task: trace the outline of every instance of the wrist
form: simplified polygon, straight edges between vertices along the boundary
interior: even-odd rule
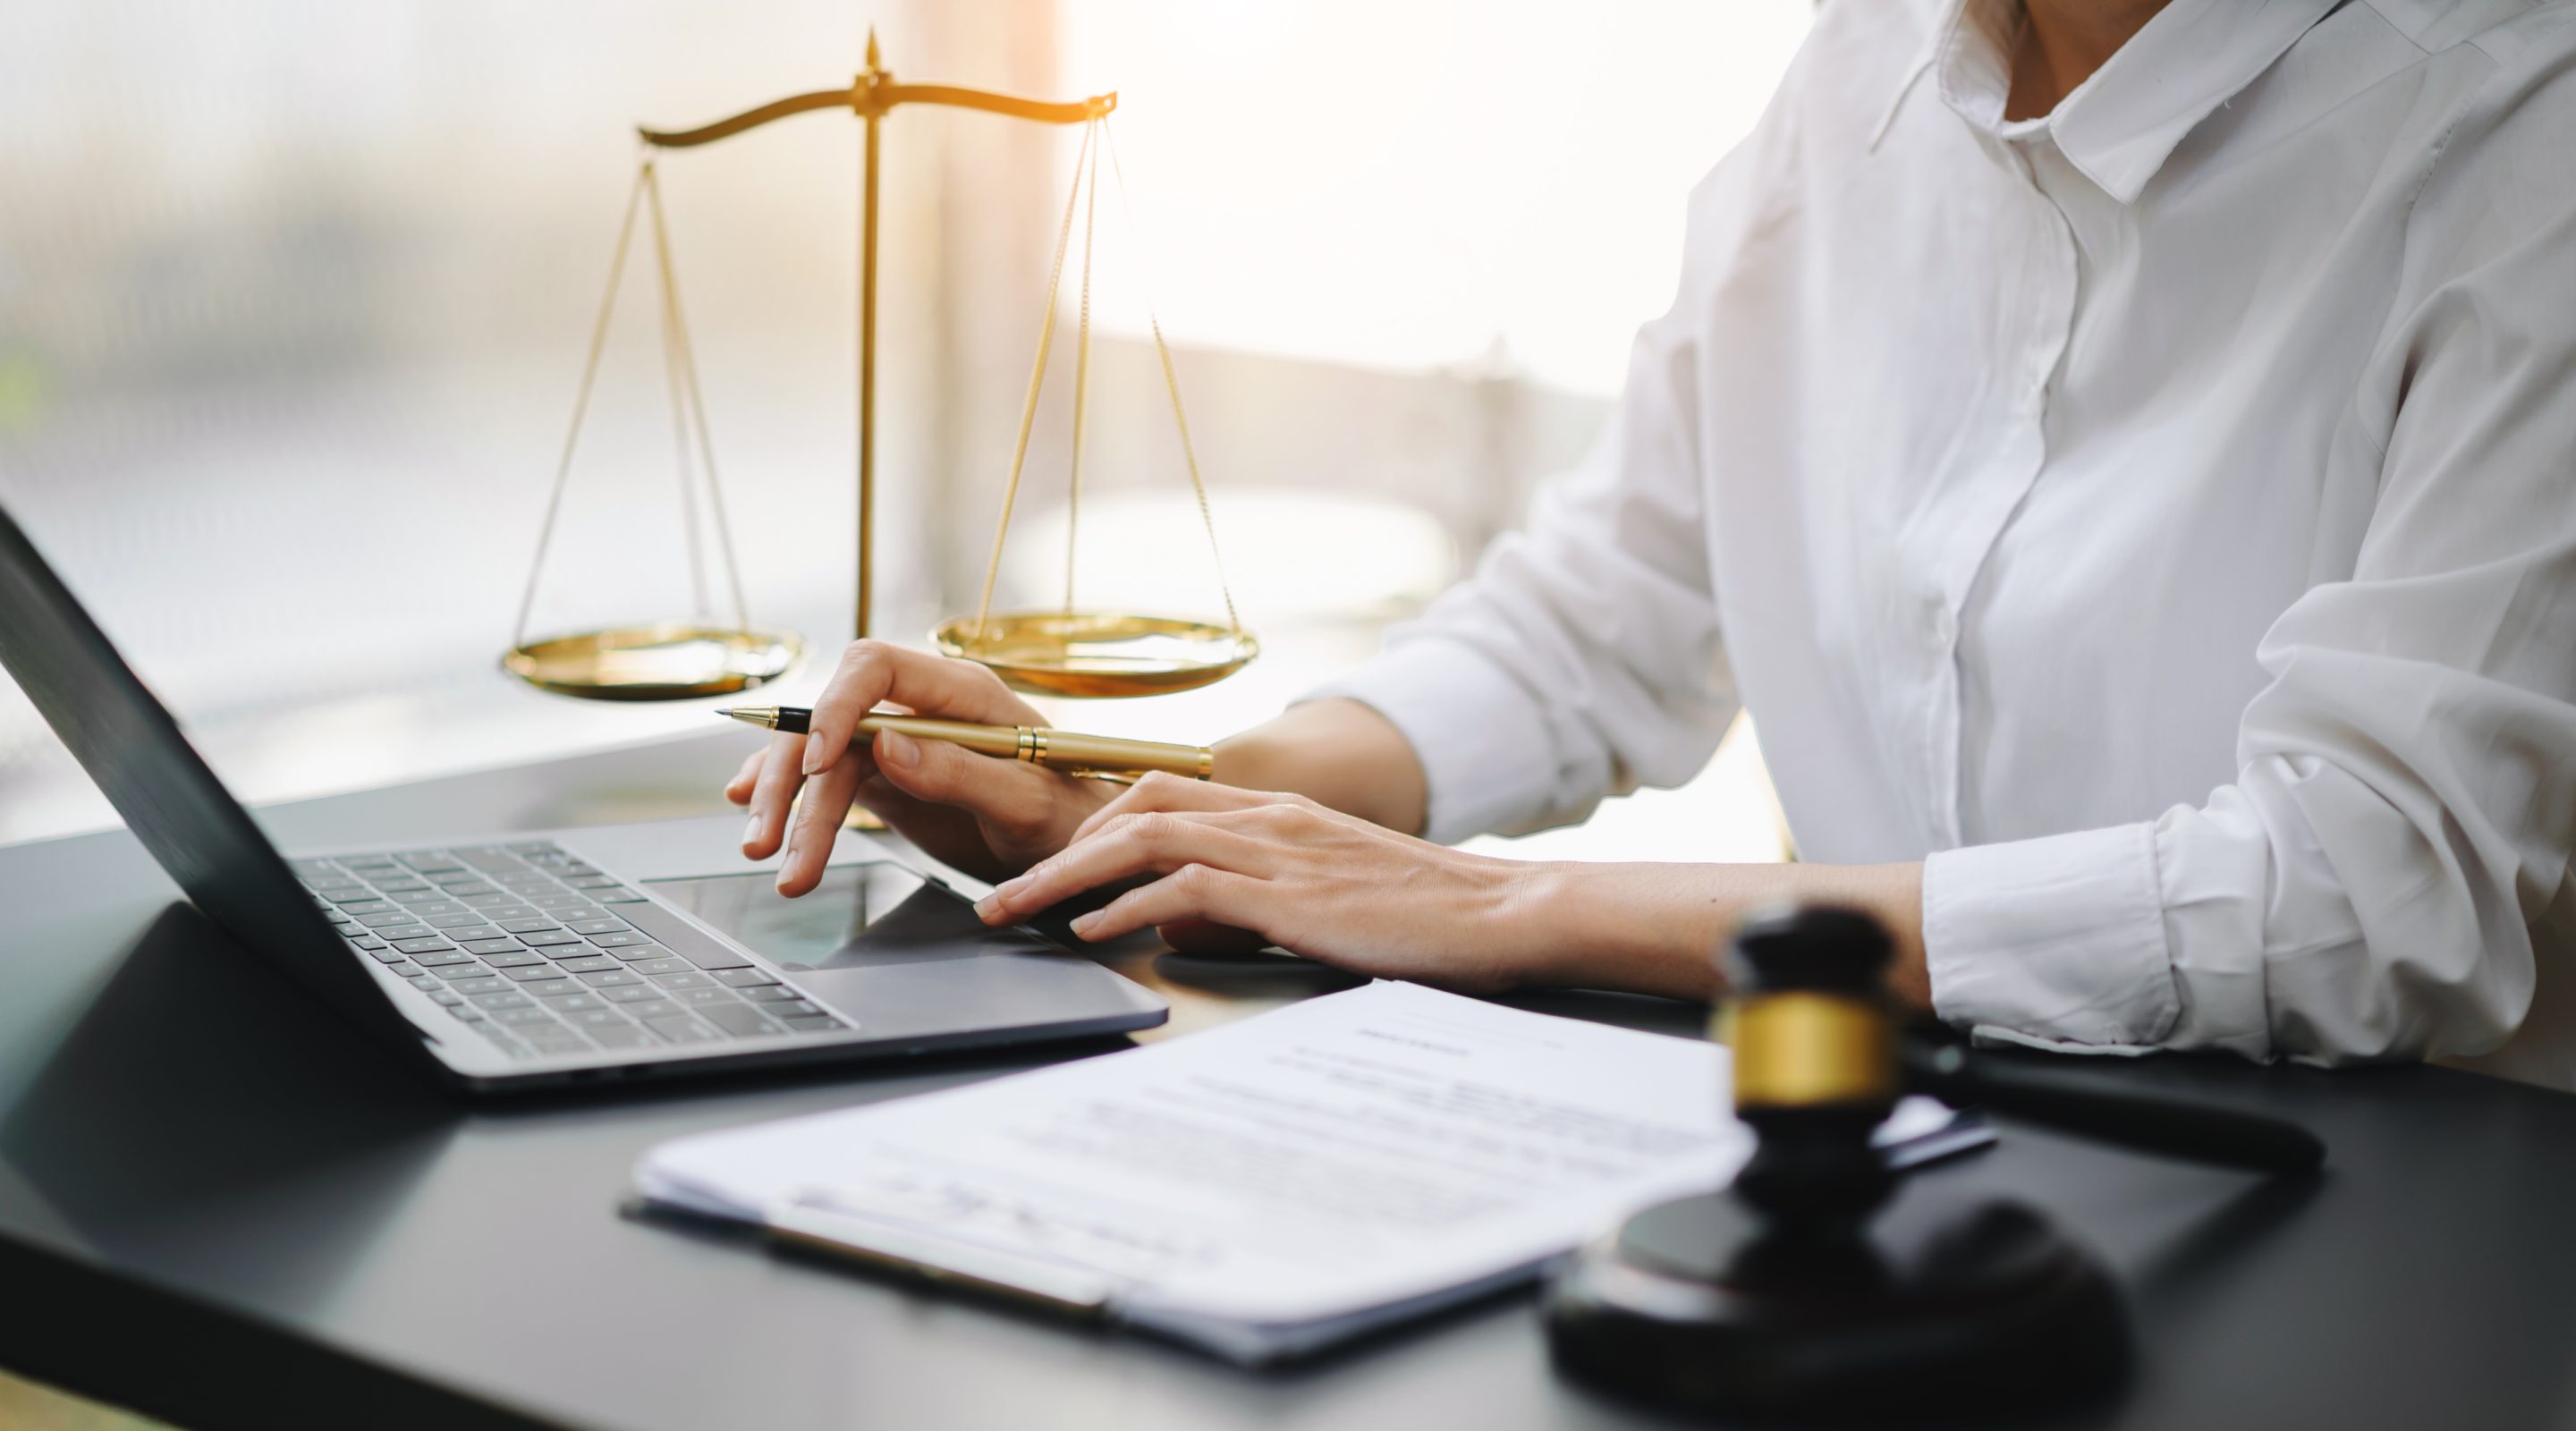
[[[1523,987],[1576,987],[1625,990],[1689,999],[1711,999],[1721,990],[1717,954],[1744,910],[1752,905],[1731,875],[1764,867],[1566,862],[1532,866],[1519,895],[1522,905],[1515,925]]]

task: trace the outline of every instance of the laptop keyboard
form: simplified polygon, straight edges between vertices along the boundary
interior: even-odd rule
[[[514,1057],[525,1058],[832,1035],[849,1025],[712,939],[656,940],[619,911],[647,905],[644,896],[550,842],[526,842],[289,862],[343,938],[445,1007],[455,1018]]]

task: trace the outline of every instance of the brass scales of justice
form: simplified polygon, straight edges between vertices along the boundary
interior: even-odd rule
[[[648,151],[631,188],[534,560],[503,669],[542,690],[595,700],[650,701],[734,694],[775,679],[793,666],[804,644],[794,633],[756,629],[749,621],[681,300],[653,152],[707,145],[809,110],[848,109],[863,121],[857,371],[857,534],[854,633],[870,635],[874,556],[876,288],[880,125],[887,114],[906,103],[963,108],[1047,124],[1085,127],[1055,252],[1035,360],[977,612],[942,622],[932,634],[941,651],[982,663],[1023,692],[1075,697],[1132,697],[1189,690],[1230,676],[1258,654],[1258,640],[1243,628],[1219,565],[1226,624],[1168,616],[1076,610],[1072,543],[1078,529],[1090,341],[1090,270],[1101,150],[1109,148],[1112,174],[1125,186],[1106,127],[1116,93],[1056,104],[949,85],[897,83],[870,31],[863,70],[849,88],[794,95],[689,131],[637,130]],[[696,604],[695,617],[529,640],[528,625],[605,345],[639,213],[649,214],[661,312],[662,344],[679,466],[683,525]],[[997,613],[990,609],[1054,337],[1058,297],[1077,208],[1085,214],[1081,312],[1076,343],[1065,599],[1059,611]],[[1213,555],[1217,540],[1168,345],[1149,305],[1149,319],[1187,469]],[[713,618],[695,495],[701,473],[733,609],[731,626]]]

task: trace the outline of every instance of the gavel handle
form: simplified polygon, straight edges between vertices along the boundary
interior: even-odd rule
[[[1901,1056],[1906,1087],[1956,1105],[1975,1105],[2088,1138],[2182,1158],[2276,1174],[2305,1173],[2318,1168],[2326,1152],[2323,1142],[2307,1129],[2277,1118],[2159,1096],[2076,1087],[2048,1073],[1973,1057],[1955,1046],[1927,1047],[1908,1041]]]

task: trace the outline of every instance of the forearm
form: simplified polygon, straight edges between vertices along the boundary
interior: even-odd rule
[[[1348,699],[1324,699],[1297,704],[1272,720],[1219,743],[1215,748],[1214,780],[1237,788],[1295,793],[1400,833],[1415,834],[1423,829],[1429,805],[1424,767],[1409,743],[1391,722],[1365,704]]]
[[[1930,1005],[1921,920],[1921,864],[1815,865],[1597,864],[1576,862],[1534,866],[1515,894],[1510,919],[1539,932],[1540,948],[1529,964],[1525,982],[1531,986],[1609,988],[1687,998],[1709,998],[1723,990],[1715,958],[1743,918],[1767,906],[1785,903],[1842,905],[1869,913],[1887,929],[1895,945],[1889,987],[1904,1003],[1921,1009]]]

